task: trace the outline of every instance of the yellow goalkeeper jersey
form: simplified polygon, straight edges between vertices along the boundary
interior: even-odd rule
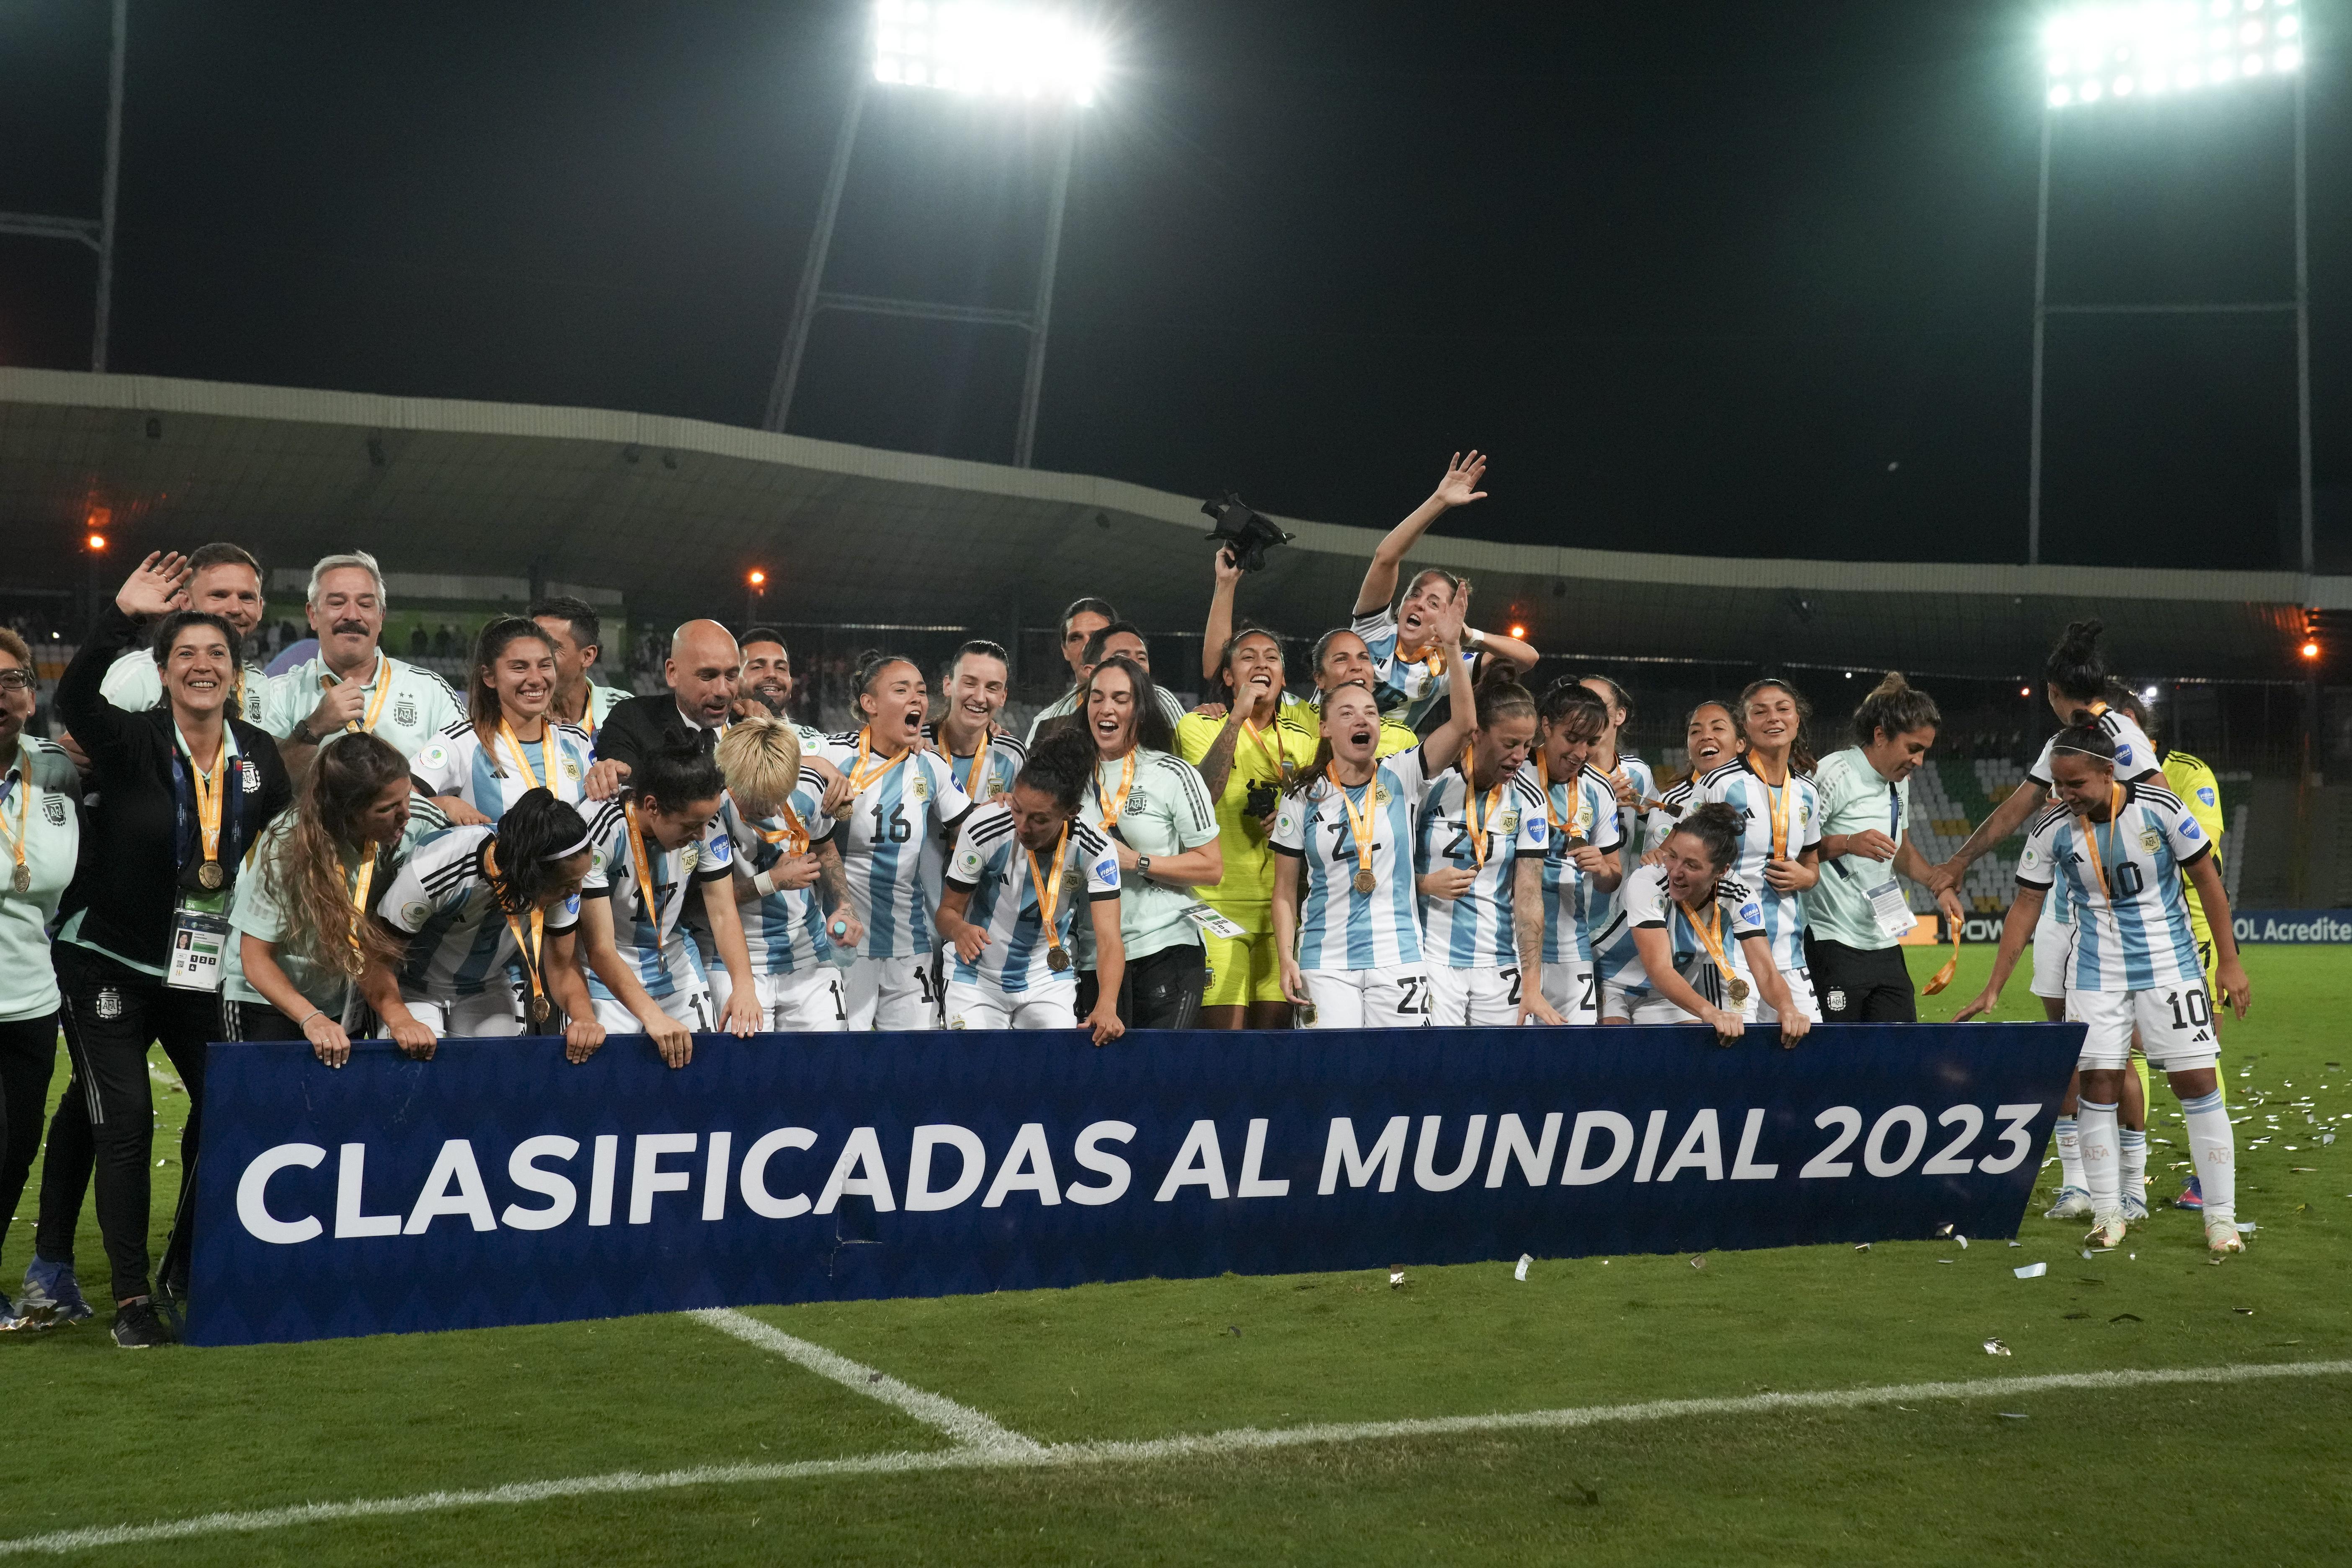
[[[2207,763],[2179,749],[2165,753],[2162,766],[2168,788],[2187,805],[2211,846],[2216,873],[2221,872],[2224,822],[2217,777]],[[2201,952],[2210,941],[2210,926],[2193,886],[2185,889],[2193,933]]]

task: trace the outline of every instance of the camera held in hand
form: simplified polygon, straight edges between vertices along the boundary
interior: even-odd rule
[[[1260,781],[1248,784],[1245,795],[1245,811],[1250,817],[1262,819],[1275,812],[1278,800],[1278,788],[1272,781]]]
[[[1235,563],[1243,572],[1255,572],[1265,566],[1265,551],[1273,545],[1286,543],[1294,537],[1243,501],[1236,493],[1229,492],[1221,500],[1204,501],[1202,511],[1215,520],[1216,527],[1206,538],[1231,551]]]

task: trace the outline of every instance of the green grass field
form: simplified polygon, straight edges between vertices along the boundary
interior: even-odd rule
[[[753,1309],[721,1327],[692,1316],[234,1350],[117,1352],[99,1319],[67,1330],[1,1336],[0,1556],[160,1556],[182,1563],[689,1563],[778,1559],[891,1563],[1575,1560],[1580,1563],[2313,1563],[2352,1552],[2352,1163],[2319,1138],[2346,1093],[2352,967],[2338,949],[2253,949],[2254,1016],[2226,1031],[2224,1068],[2240,1143],[2240,1217],[2259,1225],[2242,1258],[2209,1264],[2196,1217],[2164,1206],[2122,1252],[2083,1259],[2077,1226],[2041,1221],[2051,1166],[2018,1247],[1944,1241],[1673,1257],[1538,1261],[1520,1284],[1507,1263],[1412,1270],[1401,1290],[1382,1272],[1149,1282],[974,1298]],[[974,1447],[890,1399],[904,1384],[1009,1428]],[[2177,1191],[2178,1109],[2159,1086],[2152,1106],[2151,1199]],[[1995,1386],[1991,1380],[2228,1367],[2205,1379]],[[29,1254],[31,1193],[0,1258],[12,1285]],[[102,1533],[246,1510],[171,1539]],[[1991,950],[1971,949],[1944,1012],[1980,984]],[[85,1279],[104,1284],[100,1238],[85,1217]],[[177,1162],[157,1172],[158,1251]],[[1567,1410],[1531,1425],[1433,1420]],[[858,1363],[821,1376],[800,1341]],[[2021,975],[2003,1016],[2039,1015]],[[1420,1424],[1300,1436],[1310,1425]],[[2049,1276],[2019,1282],[2011,1268],[2037,1259]],[[1658,1411],[1648,1401],[1730,1402]],[[752,1343],[764,1323],[793,1341]]]

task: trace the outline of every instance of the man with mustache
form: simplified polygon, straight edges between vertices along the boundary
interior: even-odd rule
[[[464,721],[465,706],[442,679],[428,669],[394,658],[379,647],[389,600],[378,562],[365,552],[327,555],[313,567],[305,603],[308,621],[319,643],[319,654],[272,679],[264,726],[278,737],[289,770],[300,768],[315,750],[345,733],[372,732],[412,758],[447,726]]]
[[[556,652],[557,682],[550,714],[558,721],[580,728],[592,739],[613,709],[634,696],[630,691],[593,683],[591,674],[601,654],[601,618],[591,605],[577,597],[558,595],[541,599],[530,605],[527,616],[546,632]]]
[[[769,716],[792,721],[804,753],[824,742],[823,732],[793,720],[788,708],[795,687],[790,656],[782,633],[772,626],[752,626],[740,638],[742,663],[740,679],[740,692],[734,704],[735,718]]]

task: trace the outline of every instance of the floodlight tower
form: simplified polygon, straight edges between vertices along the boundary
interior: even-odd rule
[[[2305,18],[2298,0],[2147,0],[2137,4],[2095,4],[2058,14],[2046,26],[2044,36],[2045,93],[2041,140],[2034,289],[2028,563],[2039,563],[2041,545],[2045,329],[2051,315],[2167,316],[2294,313],[2296,329],[2301,571],[2315,570],[2308,277]],[[2048,302],[2046,289],[2053,134],[2057,117],[2100,110],[2149,112],[2154,100],[2290,80],[2294,93],[2294,295],[2290,300],[2144,304]]]
[[[58,216],[0,212],[0,234],[84,243],[97,254],[99,268],[95,298],[91,369],[101,374],[107,370],[124,84],[128,0],[112,0],[109,104],[100,214],[96,220]]]
[[[1060,240],[1079,112],[1093,102],[1106,67],[1100,41],[1066,12],[992,0],[876,0],[870,24],[871,67],[854,89],[839,134],[762,425],[770,432],[785,430],[814,316],[828,310],[1012,328],[1027,333],[1028,343],[1014,450],[1015,466],[1031,467]],[[1059,115],[1041,261],[1033,306],[1020,310],[836,292],[824,288],[824,275],[866,95],[871,90],[939,91],[1046,107]]]

